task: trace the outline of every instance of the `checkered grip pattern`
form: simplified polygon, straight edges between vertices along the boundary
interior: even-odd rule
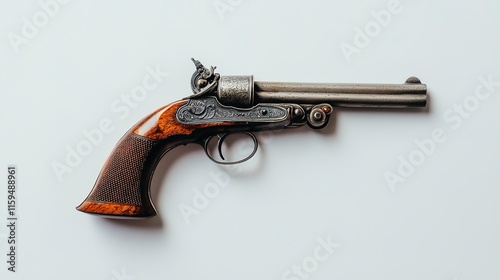
[[[132,133],[124,136],[117,145],[104,166],[96,182],[92,191],[86,201],[101,203],[110,203],[141,206],[149,206],[149,185],[153,171],[153,167],[156,163],[158,155],[154,151],[160,142],[143,137]]]

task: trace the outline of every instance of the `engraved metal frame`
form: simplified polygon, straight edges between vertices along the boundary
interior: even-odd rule
[[[180,107],[176,114],[176,117],[179,122],[183,124],[200,124],[218,122],[235,122],[268,123],[281,122],[290,118],[290,115],[286,107],[272,104],[261,104],[247,109],[243,109],[229,106],[225,106],[219,103],[215,97],[204,97],[206,98],[190,99],[187,104]]]

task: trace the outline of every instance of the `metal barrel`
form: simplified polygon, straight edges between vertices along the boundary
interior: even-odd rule
[[[327,103],[336,107],[362,107],[385,108],[394,108],[425,107],[427,102],[426,85],[421,83],[419,79],[415,77],[411,77],[403,84],[357,84],[335,83],[323,84],[325,83],[293,83],[271,82],[254,82],[254,103],[287,103],[310,104]]]
[[[419,79],[415,77],[408,78],[404,84],[357,84],[335,83],[294,83],[272,82],[254,82],[253,76],[221,76],[218,82],[217,97],[222,104],[238,107],[250,107],[260,103],[280,103],[313,104],[327,103],[336,107],[359,107],[392,108],[425,107],[427,99],[426,91],[427,91],[426,85],[421,83]]]

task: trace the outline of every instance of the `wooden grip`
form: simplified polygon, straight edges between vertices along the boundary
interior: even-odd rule
[[[93,189],[85,201],[77,209],[84,212],[107,215],[138,217],[149,217],[154,216],[156,212],[151,202],[149,191],[150,182],[154,168],[161,155],[158,150],[159,146],[168,145],[133,133],[128,133],[122,138],[113,151],[99,175]]]
[[[155,216],[156,212],[150,197],[150,185],[154,170],[162,156],[174,147],[195,141],[206,134],[221,127],[229,126],[235,124],[226,122],[198,125],[183,125],[178,122],[175,115],[179,107],[184,105],[187,101],[179,101],[161,108],[141,121],[126,133],[118,143],[109,157],[101,171],[91,192],[83,203],[76,209],[87,213],[104,215],[112,217],[135,218],[143,218]]]

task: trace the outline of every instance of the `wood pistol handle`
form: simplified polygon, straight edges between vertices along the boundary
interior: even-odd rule
[[[176,113],[180,106],[187,104],[187,100],[182,100],[163,107],[142,120],[127,132],[120,140],[107,160],[99,175],[91,192],[82,204],[77,207],[79,211],[119,218],[143,218],[155,216],[156,211],[151,200],[150,191],[150,186],[155,167],[165,153],[179,145],[195,142],[208,133],[213,133],[220,129],[235,124],[228,122],[220,122],[192,125],[180,124],[176,118]]]

